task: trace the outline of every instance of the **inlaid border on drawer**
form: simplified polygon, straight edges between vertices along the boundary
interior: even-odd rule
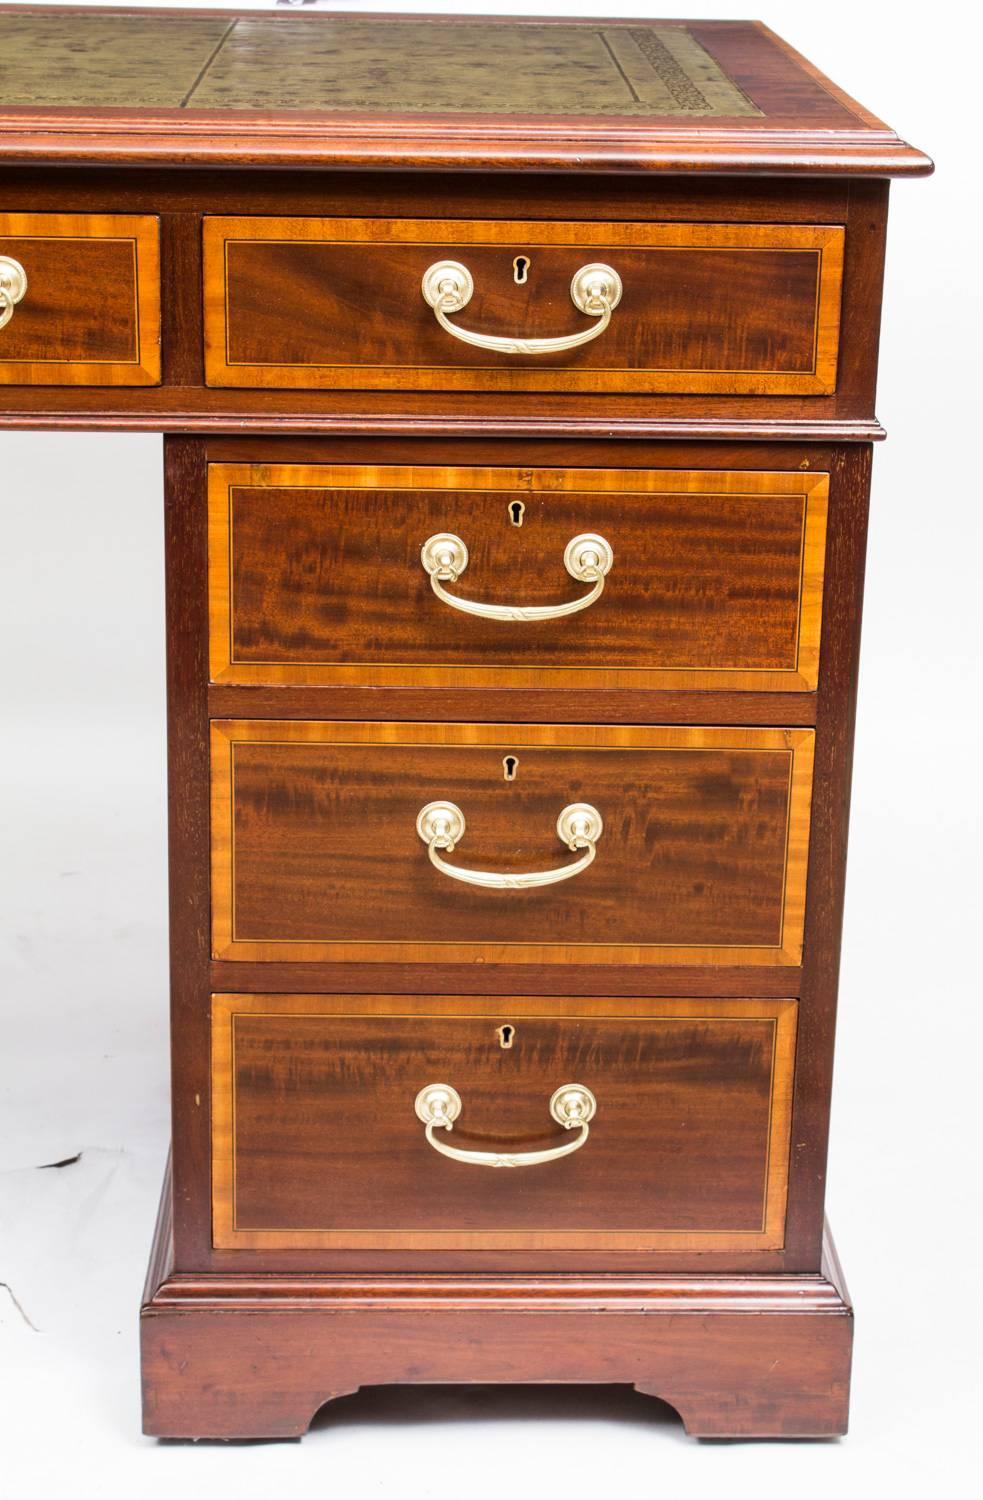
[[[542,1000],[509,998],[506,1008],[510,1017],[581,1020],[603,1024],[650,1019],[762,1020],[773,1025],[772,1068],[760,1229],[636,1231],[614,1225],[605,1230],[558,1230],[545,1223],[541,1230],[428,1231],[417,1229],[248,1229],[236,1225],[236,1180],[235,1022],[237,1015],[376,1017],[384,1030],[387,1017],[414,1016],[414,998],[386,995],[212,994],[211,1005],[212,1232],[215,1249],[521,1250],[706,1251],[775,1250],[784,1247],[798,1004],[792,999],[645,999],[607,998]],[[418,997],[429,1016],[502,1019],[502,997]],[[407,1107],[412,1112],[413,1091],[408,1092]]]
[[[843,225],[731,223],[667,223],[444,219],[206,216],[203,222],[205,375],[208,386],[257,388],[622,393],[713,395],[824,396],[836,390],[845,241]],[[811,368],[799,370],[755,368],[644,367],[607,368],[586,363],[546,369],[506,354],[481,365],[369,358],[362,362],[284,360],[272,350],[268,359],[237,361],[229,345],[235,309],[229,298],[229,253],[238,245],[254,246],[265,242],[271,245],[314,244],[357,247],[408,246],[425,248],[435,262],[475,245],[521,251],[581,246],[588,261],[618,249],[790,253],[814,253],[816,262]],[[422,300],[418,275],[406,290],[414,316],[430,312]],[[271,284],[268,295],[276,299],[277,287]],[[347,310],[356,319],[357,305]]]
[[[213,958],[244,961],[464,963],[612,964],[795,965],[801,962],[810,830],[815,733],[810,729],[732,727],[508,725],[250,720],[224,720],[211,724],[211,897]],[[401,941],[292,939],[273,936],[243,937],[236,926],[236,859],[234,809],[236,745],[289,746],[499,746],[505,751],[527,747],[580,749],[592,753],[617,749],[787,751],[788,773],[784,876],[779,937],[768,945],[693,943],[682,946],[652,943],[534,942],[516,940],[416,941],[410,933]]]
[[[24,358],[5,357],[0,333],[0,385],[116,386],[159,386],[161,379],[161,302],[160,219],[151,215],[0,212],[0,254],[6,238],[91,244],[114,242],[131,247],[133,286],[133,352],[131,360]],[[98,321],[101,289],[97,281],[89,289],[91,319]],[[44,313],[52,319],[71,321],[71,310],[48,302]],[[14,312],[13,326],[33,291],[28,263],[28,284],[24,300]]]
[[[209,630],[210,680],[223,683],[316,686],[329,685],[443,687],[625,688],[699,690],[814,691],[818,680],[829,485],[829,474],[809,471],[715,470],[475,466],[351,465],[212,463],[208,470]],[[323,488],[334,490],[498,491],[562,493],[602,494],[663,495],[682,494],[767,499],[793,497],[801,500],[802,516],[797,639],[788,668],[725,666],[624,667],[594,662],[580,666],[517,666],[508,664],[508,632],[503,633],[501,661],[466,666],[424,661],[410,665],[388,665],[384,662],[237,661],[234,630],[234,491],[239,488]],[[609,591],[617,593],[617,574],[609,582]]]

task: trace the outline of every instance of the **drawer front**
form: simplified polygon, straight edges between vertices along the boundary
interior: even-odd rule
[[[0,287],[7,280],[6,306],[0,293],[0,347],[0,383],[26,385],[135,386],[159,384],[161,376],[159,220],[149,216],[0,213]]]
[[[215,464],[209,467],[210,666],[212,681],[279,684],[395,684],[419,686],[744,688],[811,691],[817,684],[829,478],[824,474],[785,472]],[[571,542],[596,533],[610,545],[612,559],[598,596],[596,576],[579,577],[564,564]],[[467,563],[455,579],[428,572],[421,551],[435,534],[457,539]],[[506,619],[467,612],[459,606],[509,613]],[[529,619],[527,606],[559,614]]]
[[[814,733],[807,730],[726,728],[651,728],[228,721],[212,724],[212,946],[216,957],[268,960],[797,964],[801,955]],[[577,811],[560,838],[560,814],[585,804],[594,809],[604,825],[599,837]],[[443,835],[448,828],[432,804],[451,804],[452,849]],[[475,870],[488,878],[476,885],[465,878]]]
[[[210,217],[204,223],[206,380],[212,386],[773,395],[825,395],[835,390],[844,240],[842,226],[526,222],[442,220]],[[429,268],[450,261],[474,288],[465,305],[445,316],[455,332],[440,324],[422,289]],[[578,309],[572,289],[579,270],[598,265],[611,268],[620,280],[620,300],[601,316]],[[528,340],[564,339],[593,332],[596,336],[571,348],[529,349]],[[478,347],[458,336],[462,331],[523,348]]]
[[[795,1001],[442,999],[423,997],[218,995],[212,1000],[213,1239],[217,1248],[644,1250],[774,1249],[783,1246],[796,1014]],[[433,1127],[434,1142],[505,1158],[502,1171],[488,1164],[447,1158],[429,1143],[414,1104],[419,1092],[434,1084],[451,1085],[462,1106],[452,1132]],[[589,1089],[597,1104],[587,1132],[555,1121],[549,1100],[570,1083]],[[550,1153],[579,1141],[577,1149],[527,1165],[523,1153]]]

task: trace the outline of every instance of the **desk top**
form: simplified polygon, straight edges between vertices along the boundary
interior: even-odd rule
[[[931,171],[931,162],[835,86],[760,23],[331,14],[312,10],[283,13],[0,7],[0,150],[7,162],[133,163],[544,169],[916,174]]]

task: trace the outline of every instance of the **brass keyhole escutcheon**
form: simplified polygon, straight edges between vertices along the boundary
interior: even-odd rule
[[[525,503],[517,500],[510,503],[508,508],[510,521],[513,526],[517,527],[521,527],[523,523],[525,507]]]
[[[518,763],[518,758],[512,755],[507,755],[503,760],[504,777],[505,781],[510,782],[516,779]]]
[[[521,255],[515,258],[513,262],[514,280],[516,284],[521,285],[525,284],[528,277],[528,273],[531,263],[529,258]]]
[[[500,1026],[496,1029],[496,1035],[498,1036],[500,1047],[505,1050],[511,1049],[513,1045],[515,1033],[515,1027],[507,1023]]]

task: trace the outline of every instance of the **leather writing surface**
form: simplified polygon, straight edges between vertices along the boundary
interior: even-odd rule
[[[370,17],[320,17],[315,31],[306,18],[167,15],[28,14],[0,17],[6,104],[125,106],[174,108],[342,110],[730,117],[762,114],[705,48],[682,26],[593,27],[520,24],[456,24],[450,20],[388,18],[384,27]]]

